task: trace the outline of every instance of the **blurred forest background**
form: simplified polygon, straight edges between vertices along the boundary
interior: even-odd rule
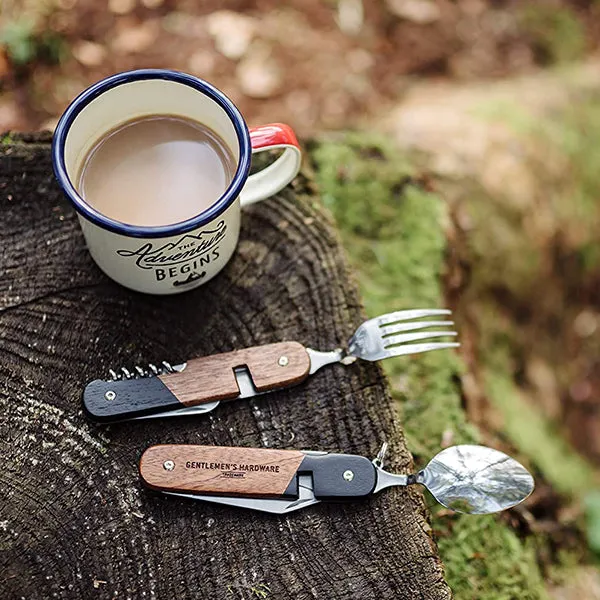
[[[307,142],[315,175],[357,271],[368,314],[417,305],[448,305],[456,312],[462,345],[458,355],[440,353],[386,363],[408,445],[420,465],[443,446],[468,441],[486,442],[514,454],[536,474],[537,490],[524,505],[498,517],[465,519],[438,509],[433,524],[450,583],[458,600],[600,599],[600,307],[600,2],[596,0],[193,0],[0,0],[0,131],[52,129],[69,101],[88,85],[109,74],[133,68],[160,67],[183,70],[209,80],[231,97],[251,124],[288,121]]]

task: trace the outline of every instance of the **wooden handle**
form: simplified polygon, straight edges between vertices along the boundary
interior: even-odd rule
[[[205,402],[237,398],[240,392],[233,370],[238,367],[247,367],[257,390],[263,392],[299,383],[307,377],[310,369],[310,359],[305,348],[299,342],[282,342],[188,360],[186,369],[180,373],[161,375],[159,378],[176,398],[185,406],[191,406]]]
[[[140,474],[144,482],[148,487],[162,491],[171,491],[255,497],[264,497],[297,496],[297,480],[295,476],[305,454],[301,451],[185,445],[161,445],[148,448],[140,459]]]
[[[374,492],[377,480],[376,470],[372,462],[363,456],[266,449],[185,445],[162,445],[147,448],[140,461],[140,475],[148,487],[162,491],[173,491],[204,495],[239,496],[259,498],[282,497],[298,497],[298,473],[311,474],[315,497],[321,499],[348,499],[367,496]]]
[[[96,421],[105,422],[124,420],[146,415],[157,414],[199,404],[236,398],[241,394],[233,370],[238,367],[247,367],[258,391],[263,392],[299,383],[307,377],[310,367],[310,359],[305,348],[297,342],[283,342],[193,359],[189,361],[184,371],[155,377],[118,381],[94,380],[87,385],[83,394],[83,402],[86,414]]]

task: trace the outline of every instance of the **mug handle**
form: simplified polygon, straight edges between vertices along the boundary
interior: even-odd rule
[[[287,125],[279,123],[274,123],[249,129],[253,153],[276,149],[283,149],[282,154],[271,164],[260,171],[249,176],[240,196],[240,202],[242,207],[261,201],[275,194],[291,182],[300,170],[301,162],[301,150],[293,130]]]

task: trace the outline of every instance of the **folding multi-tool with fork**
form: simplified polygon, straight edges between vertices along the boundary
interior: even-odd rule
[[[456,332],[442,329],[454,324],[446,320],[423,320],[449,315],[451,311],[444,309],[416,309],[390,313],[368,320],[360,325],[350,340],[347,348],[324,352],[306,348],[298,342],[281,342],[192,359],[183,364],[173,366],[166,362],[146,368],[136,367],[131,370],[124,368],[110,373],[111,380],[94,380],[86,386],[83,397],[85,410],[92,419],[102,422],[181,415],[203,414],[216,408],[221,401],[241,399],[299,384],[324,366],[334,363],[351,364],[357,359],[376,361],[394,356],[413,354],[459,346],[456,342],[430,340],[441,337],[455,336]]]

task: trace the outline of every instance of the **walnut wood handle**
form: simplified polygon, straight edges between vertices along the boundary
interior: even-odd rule
[[[140,474],[144,483],[150,488],[165,491],[195,492],[205,494],[235,495],[260,497],[297,496],[296,473],[305,456],[303,452],[271,449],[236,448],[187,445],[160,445],[148,448],[140,458]]]
[[[240,391],[233,370],[238,367],[247,367],[257,391],[264,392],[300,383],[309,375],[310,359],[305,348],[297,342],[282,342],[191,359],[184,371],[155,377],[120,381],[108,381],[96,380],[89,383],[84,390],[83,401],[86,412],[95,421],[106,422],[130,419],[139,416],[160,413],[204,403],[238,398]]]
[[[240,392],[233,372],[236,367],[247,366],[257,391],[264,392],[296,384],[304,380],[308,375],[310,367],[310,359],[305,348],[299,342],[282,342],[193,359],[188,361],[186,369],[180,373],[161,375],[159,378],[183,406],[191,406],[205,402],[236,398]]]
[[[145,451],[140,460],[140,474],[146,486],[161,491],[181,492],[204,495],[241,496],[260,498],[285,497],[298,497],[298,475],[304,473],[312,475],[313,491],[317,499],[348,499],[367,496],[373,492],[377,479],[375,467],[367,458],[355,455],[267,449],[205,446],[191,445],[161,445],[150,447]]]

